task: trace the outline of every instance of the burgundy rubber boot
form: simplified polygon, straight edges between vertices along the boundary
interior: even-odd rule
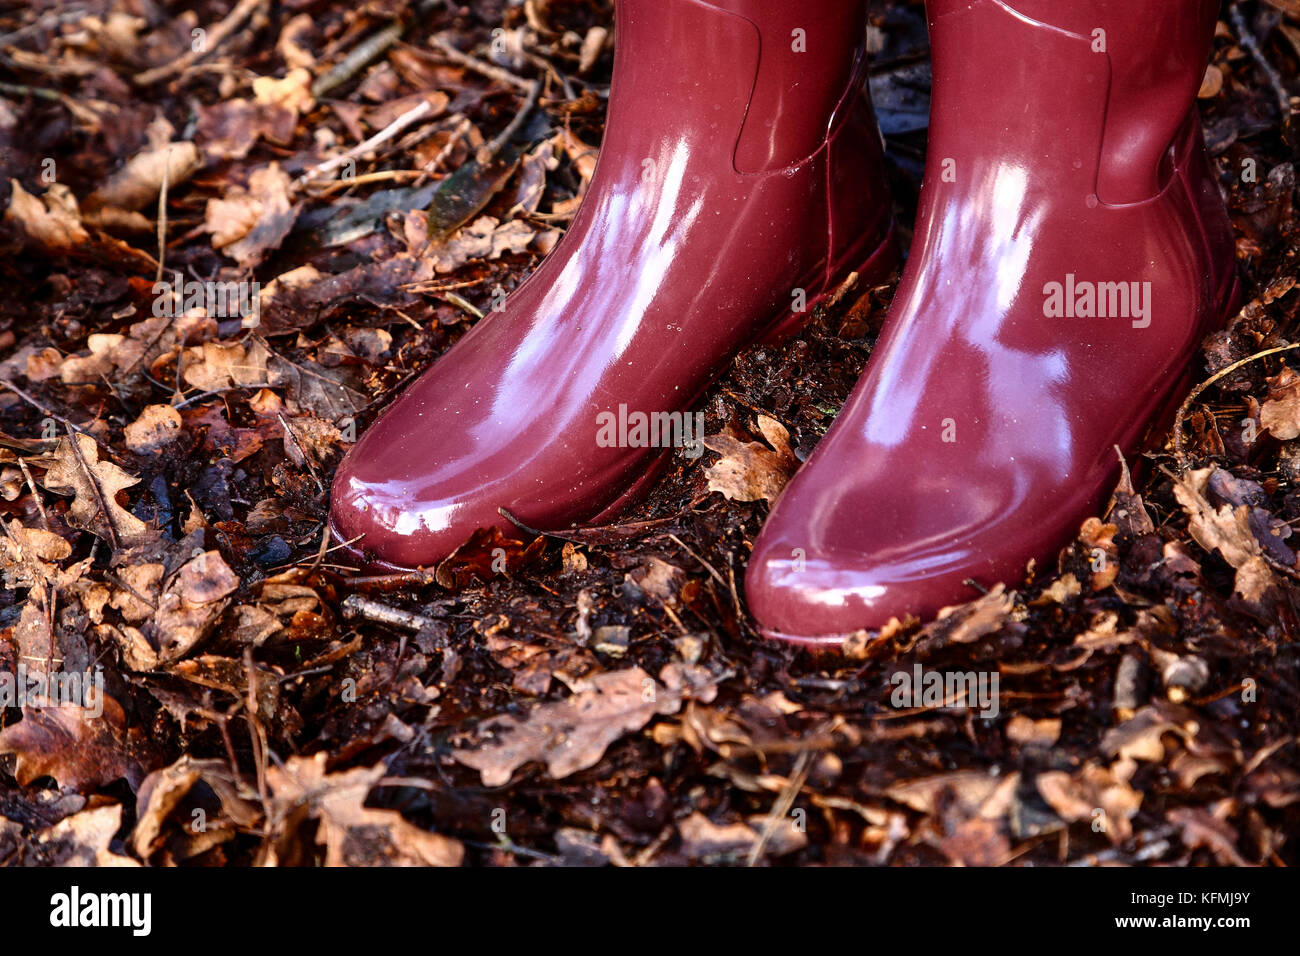
[[[618,0],[615,66],[605,137],[588,195],[564,239],[542,266],[509,297],[502,312],[485,317],[375,422],[342,464],[333,484],[332,523],[337,540],[356,542],[370,566],[408,568],[436,563],[483,526],[515,530],[497,511],[502,507],[531,527],[555,529],[610,516],[645,490],[675,444],[699,456],[702,418],[688,410],[742,346],[792,328],[854,269],[865,283],[882,279],[896,264],[880,140],[865,87],[865,13],[859,0]]]
[[[1158,436],[1189,387],[1191,364],[1201,338],[1238,305],[1233,238],[1193,105],[1215,24],[1218,0],[929,0],[933,74],[930,137],[914,246],[884,329],[864,374],[833,426],[781,497],[756,543],[745,578],[750,608],[768,637],[834,645],[855,630],[880,628],[893,617],[928,616],[978,595],[965,581],[986,585],[1021,581],[1028,560],[1050,561],[1114,487],[1120,465],[1116,447],[1133,456],[1149,432]]]

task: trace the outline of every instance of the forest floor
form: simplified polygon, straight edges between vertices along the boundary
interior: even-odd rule
[[[941,617],[860,635],[842,655],[818,657],[759,639],[746,613],[742,570],[769,503],[737,499],[783,480],[826,431],[869,355],[894,286],[853,290],[789,344],[745,352],[703,403],[709,435],[727,434],[728,483],[714,454],[677,458],[648,501],[608,526],[515,541],[478,534],[423,582],[358,578],[326,532],[330,476],[355,434],[553,247],[589,181],[602,131],[613,39],[609,1],[223,0],[178,5],[156,0],[0,1],[0,570],[0,674],[102,676],[104,689],[75,708],[11,694],[0,708],[0,863],[650,865],[681,864],[1297,864],[1300,826],[1300,563],[1290,529],[1300,518],[1300,356],[1296,199],[1297,132],[1287,116],[1300,60],[1300,5],[1291,0],[1226,7],[1198,103],[1235,227],[1247,305],[1227,329],[1206,339],[1194,392],[1137,488],[1123,487],[1056,562]],[[921,5],[896,0],[872,4],[873,85],[901,224],[912,222],[925,140],[929,64]],[[998,678],[998,714],[960,700],[895,707],[891,674],[915,668]],[[248,328],[228,301],[159,309],[158,277],[186,293],[213,281],[260,282],[260,324]]]

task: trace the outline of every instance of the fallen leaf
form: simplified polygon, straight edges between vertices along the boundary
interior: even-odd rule
[[[728,425],[724,432],[704,438],[705,447],[721,456],[720,460],[705,469],[709,491],[718,491],[731,500],[744,501],[766,500],[773,505],[799,465],[789,443],[789,433],[780,423],[764,415],[757,415],[757,427],[770,446],[746,440]]]
[[[370,792],[388,772],[383,764],[329,775],[325,771],[326,753],[318,753],[311,757],[290,756],[283,766],[267,767],[267,783],[282,820],[293,819],[293,811],[303,808],[308,816],[320,821],[315,840],[326,848],[325,866],[424,866],[457,867],[463,862],[464,846],[457,840],[421,829],[407,822],[397,811],[367,808],[363,805]]]
[[[209,200],[205,211],[205,229],[212,234],[212,245],[233,257],[244,269],[251,269],[260,263],[267,253],[277,248],[292,228],[297,212],[289,197],[290,178],[276,162],[252,171],[247,190],[235,186],[224,198]]]
[[[596,675],[584,690],[560,702],[538,705],[524,719],[508,715],[492,718],[478,729],[479,746],[473,750],[457,750],[454,755],[459,762],[480,771],[484,786],[504,786],[518,768],[531,761],[544,762],[550,775],[558,779],[595,765],[611,743],[626,733],[642,729],[656,715],[676,713],[689,691],[664,688],[639,667]]]
[[[48,829],[41,832],[37,838],[44,857],[54,866],[67,867],[136,867],[140,865],[136,860],[112,852],[109,846],[121,826],[123,810],[121,804],[107,804],[70,815]]]
[[[482,216],[456,233],[444,243],[428,247],[424,252],[425,257],[432,259],[436,273],[446,273],[454,271],[472,260],[494,260],[505,254],[515,254],[524,252],[535,235],[534,230],[521,220],[511,220],[503,224],[492,216]]]
[[[165,180],[170,190],[179,186],[201,166],[201,159],[197,147],[192,142],[178,141],[154,148],[148,148],[134,155],[101,187],[89,195],[83,204],[87,217],[93,216],[107,207],[136,212],[157,200]]]
[[[1278,374],[1268,379],[1269,390],[1268,396],[1261,406],[1259,417],[1260,426],[1280,440],[1286,441],[1300,437],[1300,376],[1289,367],[1284,365]]]
[[[94,708],[63,704],[56,706],[24,706],[22,720],[0,730],[0,753],[15,754],[14,777],[24,786],[45,775],[52,777],[60,787],[87,793],[122,778],[134,789],[139,786],[153,760],[152,748],[141,728],[128,725],[124,711],[114,699],[101,691],[104,712],[97,714],[98,700]]]
[[[182,425],[181,414],[169,405],[148,405],[142,411],[139,417],[124,428],[124,436],[127,447],[136,454],[151,455],[163,452],[179,437]]]
[[[147,525],[124,508],[116,499],[119,493],[140,481],[112,462],[99,459],[99,447],[93,438],[83,433],[75,433],[76,451],[69,437],[60,438],[54,454],[55,462],[46,473],[43,483],[49,491],[75,496],[68,514],[69,524],[105,539],[126,546],[142,543],[150,538]]]

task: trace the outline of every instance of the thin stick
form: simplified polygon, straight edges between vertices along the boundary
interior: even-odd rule
[[[338,86],[348,81],[372,61],[387,50],[402,34],[404,27],[400,22],[394,22],[360,43],[338,63],[313,82],[311,89],[312,96],[318,99]]]
[[[378,133],[341,154],[303,173],[295,183],[295,188],[300,188],[313,180],[322,178],[332,173],[352,159],[356,159],[397,135],[401,131],[425,118],[432,116],[435,112],[429,100],[423,101],[399,116]]]
[[[18,463],[38,509],[45,530],[49,531],[49,523],[48,516],[45,510],[42,499],[38,493],[33,477],[25,461],[21,456],[17,456]]]
[[[437,620],[416,613],[397,608],[355,594],[345,598],[341,605],[344,617],[350,619],[360,618],[365,620],[415,632],[438,625]]]
[[[70,426],[66,426],[69,440],[78,463],[85,473],[96,499],[97,507],[103,516],[105,525],[108,531],[110,543],[114,551],[119,550],[120,542],[102,491],[81,450],[77,440],[78,436]]]
[[[208,41],[200,51],[192,49],[184,55],[169,63],[136,75],[133,80],[137,85],[147,86],[184,71],[197,62],[214,52],[221,44],[238,30],[258,9],[266,4],[267,0],[240,0],[233,10],[209,32]]]
[[[163,175],[158,204],[158,214],[157,235],[159,252],[158,265],[155,282],[161,283],[164,273],[164,265],[166,246],[167,218],[166,205],[169,186],[171,148],[169,148],[164,166]]]
[[[498,135],[478,149],[475,158],[481,166],[486,165],[495,157],[515,133],[522,127],[525,120],[537,103],[541,87],[540,81],[532,81],[523,104],[512,120]]]
[[[1221,370],[1193,389],[1179,408],[1174,424],[1174,450],[1180,471],[1186,471],[1186,457],[1184,451],[1182,433],[1184,419],[1189,408],[1199,395],[1214,383],[1245,365],[1265,357],[1279,353],[1300,348],[1300,342],[1266,350],[1256,353]]]
[[[457,64],[498,82],[528,92],[531,82],[509,71],[462,52],[449,42],[442,34],[430,38],[429,43],[438,50],[448,59]]]
[[[1269,62],[1259,45],[1256,37],[1245,21],[1238,4],[1234,2],[1230,10],[1230,17],[1242,46],[1245,47],[1265,75],[1278,103],[1284,128],[1289,128],[1292,114],[1290,99],[1283,80],[1277,69]]]
[[[67,427],[84,434],[88,434],[81,428],[55,412],[6,379],[0,379],[0,385],[8,389],[25,401],[54,420]]]

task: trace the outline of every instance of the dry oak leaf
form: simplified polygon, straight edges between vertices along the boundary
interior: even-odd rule
[[[322,752],[310,757],[291,756],[283,766],[267,767],[267,783],[280,820],[293,820],[297,809],[305,806],[307,815],[320,820],[315,839],[326,848],[325,866],[425,866],[458,867],[463,861],[464,847],[458,840],[420,829],[406,821],[397,811],[368,808],[363,805],[370,791],[388,773],[383,764],[334,774],[325,773],[327,755]]]
[[[711,685],[666,669],[661,675],[669,686],[662,686],[638,666],[622,670],[600,674],[582,683],[583,689],[563,701],[538,705],[524,718],[505,715],[488,720],[478,729],[479,744],[476,749],[456,751],[454,756],[460,762],[480,772],[484,786],[500,786],[508,782],[516,769],[531,761],[544,762],[551,777],[558,779],[597,764],[608,746],[624,734],[640,730],[656,716],[674,713],[681,707],[684,698],[707,695]]]
[[[677,824],[682,843],[681,852],[690,859],[708,863],[724,860],[733,860],[748,856],[759,842],[767,820],[763,815],[751,817],[749,821],[723,825],[715,824],[698,810]],[[763,845],[763,855],[771,857],[780,857],[799,850],[807,845],[807,836],[799,830],[795,820],[791,817],[778,820]]]
[[[110,843],[121,826],[123,809],[120,804],[107,804],[70,815],[38,835],[37,839],[42,849],[42,855],[55,866],[137,867],[142,865],[131,858],[112,853]]]
[[[1100,746],[1103,753],[1123,759],[1159,762],[1164,759],[1166,749],[1162,739],[1165,734],[1173,734],[1186,740],[1194,736],[1184,725],[1195,725],[1191,717],[1164,705],[1146,705],[1136,712],[1134,716],[1103,734]]]
[[[158,648],[158,659],[162,663],[178,660],[194,649],[208,634],[217,623],[229,602],[226,598],[238,588],[240,581],[216,550],[202,553],[185,564],[161,593],[153,620],[152,635]]]
[[[1022,714],[1016,714],[1007,724],[1006,735],[1009,740],[1022,745],[1053,746],[1059,738],[1062,727],[1062,720],[1058,718],[1035,720]]]
[[[130,843],[141,858],[147,859],[161,844],[166,822],[184,802],[196,784],[203,780],[221,800],[222,808],[229,819],[209,821],[200,835],[191,830],[189,819],[183,819],[183,833],[188,838],[185,857],[191,857],[235,836],[233,825],[247,827],[257,822],[259,812],[255,806],[239,794],[239,784],[230,771],[225,761],[214,759],[203,760],[184,755],[174,763],[150,773],[140,787],[137,796],[137,821]]]
[[[1008,593],[1002,583],[998,583],[983,596],[966,604],[942,608],[933,622],[925,627],[918,641],[918,649],[927,651],[953,644],[973,643],[1007,626],[1010,622],[1010,616],[1015,604],[1014,592]]]
[[[276,162],[256,170],[250,175],[248,189],[234,188],[223,198],[209,200],[205,212],[205,229],[212,234],[212,245],[232,257],[246,270],[259,264],[267,253],[277,248],[292,228],[297,212],[290,199],[290,178]]]
[[[709,491],[718,491],[731,500],[744,501],[766,500],[773,505],[799,465],[790,445],[788,430],[773,418],[759,414],[757,418],[757,428],[771,447],[755,442],[747,441],[729,425],[723,432],[704,438],[704,446],[723,457],[705,470]]]
[[[150,405],[145,407],[139,417],[124,428],[124,436],[127,447],[136,454],[147,455],[160,453],[168,448],[180,434],[182,423],[181,415],[176,409],[168,405]]]
[[[47,251],[65,251],[89,243],[91,238],[81,221],[75,198],[66,186],[56,183],[40,198],[27,193],[16,180],[11,179],[12,196],[3,218],[20,225],[29,239]]]
[[[95,333],[88,336],[87,341],[88,355],[71,355],[64,359],[59,370],[60,379],[66,384],[87,383],[96,383],[112,372],[116,364],[116,356],[127,339],[124,335],[112,333]]]
[[[1118,550],[1113,538],[1120,531],[1117,525],[1105,523],[1091,515],[1082,525],[1078,538],[1088,552],[1088,556],[1093,570],[1090,579],[1091,591],[1100,591],[1114,583],[1118,576],[1119,568]]]
[[[259,139],[286,146],[292,139],[297,121],[296,111],[284,106],[259,103],[245,99],[233,99],[199,107],[196,134],[206,155],[213,159],[243,159]]]
[[[1246,866],[1250,865],[1239,853],[1236,846],[1240,838],[1236,830],[1217,814],[1230,807],[1232,803],[1222,801],[1213,808],[1216,812],[1202,808],[1183,807],[1171,809],[1167,815],[1169,821],[1179,826],[1181,840],[1188,849],[1207,848],[1214,856],[1219,866]]]
[[[179,141],[152,148],[146,148],[129,159],[105,184],[87,197],[84,204],[89,216],[109,207],[120,210],[137,211],[157,200],[164,182],[172,189],[190,177],[201,166],[201,158],[197,148],[192,142]]]
[[[1174,495],[1189,517],[1188,532],[1205,551],[1218,550],[1223,559],[1236,570],[1235,591],[1247,600],[1257,604],[1273,581],[1272,573],[1262,555],[1261,547],[1250,526],[1250,508],[1245,505],[1234,506],[1227,503],[1215,508],[1205,495],[1211,477],[1217,469],[1211,467],[1186,472],[1186,477],[1174,481]]]
[[[1043,799],[1064,822],[1088,821],[1099,827],[1114,844],[1120,844],[1132,835],[1131,821],[1141,806],[1143,795],[1110,769],[1090,761],[1075,777],[1063,771],[1051,771],[1038,774],[1035,780],[1036,788]]]
[[[24,786],[45,775],[52,777],[60,787],[81,792],[89,792],[119,779],[126,779],[133,790],[139,786],[154,758],[149,740],[139,727],[128,726],[123,709],[113,698],[99,691],[104,711],[97,715],[99,698],[93,708],[65,704],[45,707],[24,706],[22,720],[0,730],[0,753],[13,753],[16,757],[13,776]]]
[[[150,537],[148,526],[125,509],[117,500],[117,494],[139,482],[139,478],[132,476],[113,462],[99,460],[99,445],[88,435],[77,432],[73,438],[61,437],[54,453],[55,462],[46,473],[43,482],[47,490],[57,493],[74,495],[74,499],[67,516],[69,525],[90,532],[120,546],[130,546],[147,541]]]
[[[1279,440],[1287,441],[1300,437],[1300,376],[1288,366],[1284,366],[1277,375],[1268,379],[1269,392],[1260,409],[1259,420],[1261,426]]]
[[[214,391],[232,385],[249,385],[267,382],[269,351],[259,342],[255,340],[247,347],[236,342],[228,345],[212,342],[186,350],[183,378],[187,384],[206,391]]]
[[[463,228],[443,244],[427,249],[424,255],[433,261],[436,273],[446,273],[454,271],[472,260],[487,259],[494,260],[507,253],[517,254],[525,251],[536,233],[525,223],[518,220],[512,220],[502,224],[494,217],[483,216]]]
[[[71,556],[73,547],[57,534],[39,529],[25,528],[15,519],[9,523],[9,533],[0,537],[0,565],[7,588],[32,587],[45,582],[58,582],[60,577],[57,564]]]
[[[257,103],[267,106],[286,108],[297,115],[311,110],[315,104],[311,91],[312,77],[307,68],[292,68],[283,79],[265,76],[255,78],[252,83],[254,98]]]

